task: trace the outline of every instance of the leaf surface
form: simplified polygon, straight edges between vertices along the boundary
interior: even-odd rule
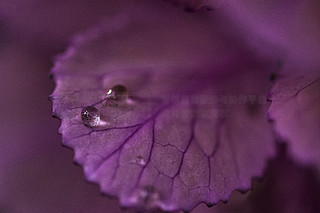
[[[76,162],[82,165],[88,180],[99,184],[102,192],[119,198],[122,206],[132,206],[143,209],[161,208],[165,210],[190,210],[199,203],[215,204],[220,200],[227,201],[233,190],[249,190],[252,176],[261,176],[268,158],[274,156],[273,138],[271,129],[266,119],[267,104],[265,96],[271,85],[268,79],[271,70],[275,69],[274,62],[255,57],[253,53],[227,37],[216,22],[202,14],[188,14],[170,7],[161,8],[148,5],[135,8],[122,15],[107,20],[98,27],[76,37],[66,53],[57,58],[52,72],[56,83],[56,88],[51,97],[53,101],[53,114],[61,120],[60,132],[63,136],[63,144],[74,149]],[[129,99],[126,103],[117,105],[105,105],[101,102],[109,89],[118,84],[125,86],[129,92]],[[101,112],[101,125],[91,128],[84,125],[81,120],[81,109],[92,104]]]

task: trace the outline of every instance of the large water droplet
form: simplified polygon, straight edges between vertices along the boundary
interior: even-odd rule
[[[123,105],[124,103],[128,103],[128,92],[126,88],[124,86],[120,85],[117,85],[108,90],[106,97],[105,96],[103,105],[116,106]]]
[[[139,203],[146,208],[152,208],[156,206],[157,202],[160,198],[159,192],[157,190],[154,186],[148,185],[141,188],[140,189],[138,196],[139,198]]]
[[[100,113],[98,109],[92,106],[88,106],[84,108],[83,108],[81,112],[81,117],[84,125],[85,125],[89,127],[93,127],[97,126],[100,120]]]
[[[120,85],[117,85],[113,87],[108,91],[106,99],[111,99],[119,101],[125,101],[128,97],[128,92],[126,88],[124,86]]]

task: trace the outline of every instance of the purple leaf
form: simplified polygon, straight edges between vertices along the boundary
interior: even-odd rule
[[[120,15],[104,22],[100,26],[77,37],[64,55],[57,58],[53,72],[56,88],[52,95],[54,115],[61,119],[60,132],[63,136],[63,144],[74,149],[76,162],[82,165],[88,180],[99,184],[102,192],[119,198],[122,205],[145,209],[159,207],[165,210],[189,210],[201,202],[215,204],[220,200],[226,201],[234,190],[249,190],[251,183],[251,178],[262,174],[267,159],[274,155],[272,131],[266,120],[267,103],[264,96],[271,87],[268,77],[271,70],[275,69],[274,63],[268,60],[255,57],[252,52],[225,36],[222,29],[210,18],[197,13],[193,16],[173,8],[145,5],[130,10],[124,15]],[[110,101],[106,103],[102,101],[110,88],[116,85],[124,85],[127,89],[130,97],[124,102]],[[99,110],[100,120],[97,126],[89,127],[81,121],[81,112],[84,107],[92,105]]]
[[[274,120],[274,125],[276,132],[281,138],[289,143],[289,148],[294,157],[304,163],[316,165],[319,170],[320,168],[320,155],[319,157],[320,146],[319,142],[320,134],[319,130],[320,126],[320,82],[319,65],[315,64],[307,66],[306,65],[302,66],[296,63],[290,63],[283,69],[285,70],[278,79],[270,94],[270,97],[272,104],[269,110],[269,115],[272,120]]]

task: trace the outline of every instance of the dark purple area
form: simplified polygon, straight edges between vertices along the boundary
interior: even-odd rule
[[[0,213],[31,212],[131,212],[120,208],[117,200],[101,196],[97,186],[86,182],[81,168],[72,164],[73,152],[61,146],[61,137],[58,133],[59,121],[51,118],[51,104],[47,99],[54,89],[54,82],[48,78],[54,56],[64,51],[72,35],[92,27],[104,16],[116,13],[121,7],[121,3],[108,2],[103,4],[99,1],[47,1],[31,0],[27,1],[7,0],[0,2],[0,112]],[[288,140],[288,150],[269,163],[264,180],[254,180],[253,189],[244,195],[235,191],[227,204],[220,203],[209,209],[203,203],[192,212],[319,212],[319,173],[312,165],[318,165],[318,149],[314,147],[315,137],[308,137],[303,144],[300,140],[293,140],[292,148]],[[261,56],[282,55],[274,50],[260,48],[266,40],[260,42],[261,35],[272,43],[272,47],[279,45],[289,49],[293,54],[293,61],[298,61],[302,68],[299,72],[305,72],[304,59],[315,68],[314,73],[319,73],[319,65],[311,63],[317,55],[318,37],[319,16],[314,12],[319,7],[316,1],[305,4],[301,1],[296,1],[293,5],[284,0],[281,7],[272,1],[269,5],[257,5],[249,1],[241,5],[235,4],[231,8],[222,8],[227,14],[229,9],[238,21],[245,24],[238,26],[250,29],[247,39],[256,38],[245,44],[255,49],[253,53]],[[303,101],[316,107],[318,102],[318,84],[313,85],[317,87],[311,87],[303,93]],[[317,108],[311,108],[304,120],[306,124],[312,123],[318,114]],[[299,132],[304,126],[291,125],[284,133]],[[247,106],[253,117],[257,109],[255,104]],[[294,124],[296,120],[288,120],[282,119],[283,125]],[[273,16],[272,8],[278,8],[277,16]],[[262,25],[260,20],[268,26],[260,31]],[[296,107],[292,112],[300,112],[302,108]],[[306,132],[307,137],[313,129],[309,127]],[[285,133],[288,139],[294,136]],[[286,20],[294,20],[292,25]],[[282,89],[281,80],[278,88]],[[288,30],[287,26],[295,26]],[[238,8],[234,14],[233,8]],[[281,79],[281,73],[276,79]],[[287,111],[279,113],[286,115]],[[289,15],[294,14],[294,19]]]
[[[1,83],[1,125],[0,130],[1,134],[0,163],[0,213],[25,212],[101,212],[107,210],[114,212],[121,212],[116,200],[110,200],[100,196],[98,188],[85,182],[81,168],[73,165],[72,160],[73,155],[71,151],[60,146],[61,137],[57,133],[59,122],[51,118],[51,103],[46,99],[55,86],[48,77],[49,70],[51,65],[50,60],[35,54],[31,46],[18,40],[9,40],[2,37],[3,44],[0,51]]]

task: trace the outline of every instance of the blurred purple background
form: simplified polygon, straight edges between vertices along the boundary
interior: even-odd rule
[[[40,0],[1,0],[0,5],[0,112],[0,213],[41,212],[123,212],[119,206],[117,200],[108,198],[100,195],[98,186],[86,183],[81,168],[72,164],[73,152],[61,146],[61,137],[58,133],[59,121],[51,117],[51,103],[47,100],[54,88],[54,82],[48,77],[54,56],[64,51],[72,35],[77,32],[82,31],[93,25],[102,17],[115,13],[120,6],[113,1],[83,0],[58,1]],[[296,164],[286,155],[284,151],[280,151],[279,157],[269,164],[266,177],[262,180],[255,180],[253,191],[244,195],[236,191],[228,204],[219,204],[209,209],[203,204],[196,208],[193,212],[320,212],[320,187],[319,182],[312,168],[305,168]]]

